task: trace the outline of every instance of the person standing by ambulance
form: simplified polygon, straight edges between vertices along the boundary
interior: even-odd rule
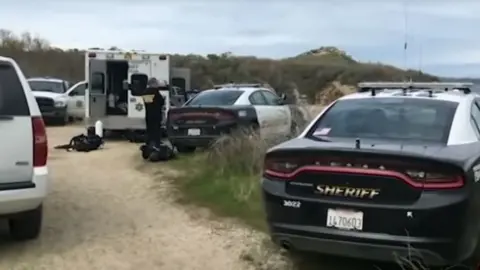
[[[161,88],[169,87],[165,82],[159,82],[154,76],[148,80],[146,90],[144,95],[142,95],[145,105],[146,135],[146,144],[153,147],[158,148],[161,144],[161,126],[163,118],[163,108],[165,104],[165,100],[163,96],[160,92]]]

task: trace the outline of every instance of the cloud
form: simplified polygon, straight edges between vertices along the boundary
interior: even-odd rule
[[[176,53],[219,53],[229,51],[235,53],[277,58],[291,56],[319,46],[339,46],[361,61],[382,62],[402,66],[413,68],[423,66],[426,71],[439,72],[443,75],[456,74],[472,74],[471,66],[480,63],[480,36],[476,35],[476,27],[480,22],[480,2],[457,0],[415,0],[367,0],[363,1],[331,0],[265,0],[261,1],[245,0],[178,0],[174,1],[158,0],[138,0],[134,1],[118,0],[85,0],[80,2],[53,0],[34,1],[24,0],[3,4],[0,13],[0,26],[17,32],[28,31],[37,33],[57,46],[68,48],[108,47],[115,46],[126,49],[142,49],[150,51]],[[407,58],[404,57],[403,45],[406,37],[408,42]]]

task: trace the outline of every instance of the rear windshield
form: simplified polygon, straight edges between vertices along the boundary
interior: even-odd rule
[[[17,116],[26,116],[30,115],[28,104],[26,99],[24,91],[19,78],[13,66],[9,63],[0,61],[0,115]]]
[[[30,81],[29,82],[30,88],[34,91],[41,91],[59,93],[64,93],[66,89],[64,87],[63,83],[61,82],[46,81],[36,80],[32,80]]]
[[[378,139],[443,143],[447,143],[454,114],[458,105],[456,102],[423,99],[393,98],[374,98],[370,99],[363,99],[341,100],[336,102],[315,124],[309,132],[307,136],[311,138],[361,138],[369,138]]]
[[[186,104],[188,106],[195,106],[199,105],[204,106],[224,106],[233,105],[244,91],[238,90],[213,90],[211,91],[201,92]]]

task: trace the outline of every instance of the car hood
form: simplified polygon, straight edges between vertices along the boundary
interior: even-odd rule
[[[41,97],[55,99],[55,100],[60,99],[65,97],[65,95],[63,94],[50,92],[44,91],[32,91],[34,97]]]

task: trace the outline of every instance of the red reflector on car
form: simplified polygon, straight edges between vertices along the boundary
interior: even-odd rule
[[[46,130],[44,122],[41,116],[32,117],[32,121],[33,143],[33,167],[39,167],[46,166],[48,155],[48,144]]]

